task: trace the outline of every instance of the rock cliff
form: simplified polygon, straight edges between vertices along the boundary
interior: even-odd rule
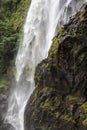
[[[25,112],[25,130],[78,130],[87,130],[87,4],[85,4],[78,13],[71,18],[68,24],[65,25],[59,29],[57,36],[53,38],[53,42],[48,55],[48,58],[44,60],[37,66],[35,76],[35,89],[30,99],[27,104]]]

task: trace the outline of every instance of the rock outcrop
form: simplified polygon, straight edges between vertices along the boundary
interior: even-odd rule
[[[37,66],[35,76],[35,81],[36,87],[30,99],[27,104],[25,112],[25,130],[78,130],[87,130],[87,4],[85,4],[77,14],[71,18],[71,19],[68,24],[65,25],[59,29],[58,35],[53,39],[53,43],[49,52],[48,58],[44,60]]]

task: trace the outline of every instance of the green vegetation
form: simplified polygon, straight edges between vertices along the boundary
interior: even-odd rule
[[[22,30],[22,26],[24,22],[24,18],[28,8],[30,1],[31,0],[1,0],[0,3],[0,77],[5,74],[6,74],[8,68],[12,63],[12,59],[13,61],[14,57],[16,54],[18,46],[19,40],[18,40],[22,33],[21,34]]]
[[[66,97],[69,101],[78,101],[78,97],[70,95]]]
[[[87,55],[87,52],[82,53],[80,56],[79,54],[78,60],[78,64],[81,64],[84,60]]]
[[[83,103],[81,106],[82,110],[82,114],[81,112],[80,117],[83,121],[82,122],[83,126],[87,126],[87,102]]]
[[[52,41],[54,43],[52,44],[57,44],[58,43],[58,39],[57,36],[55,36]]]
[[[5,78],[1,78],[0,81],[0,89],[6,86],[7,84],[8,86],[8,82]]]
[[[56,118],[59,118],[60,114],[61,113],[57,112],[55,114]]]
[[[41,103],[41,106],[39,106],[43,109],[49,109],[50,111],[54,111],[56,108],[57,107],[52,104],[52,100],[51,102],[49,98],[44,101],[46,102]]]
[[[87,126],[87,117],[82,123],[84,126]]]
[[[80,18],[80,22],[86,22],[87,20],[87,5],[85,5],[85,6],[81,13]]]
[[[62,119],[69,122],[75,123],[75,121],[72,116],[65,114],[66,115],[62,115],[61,118]]]
[[[83,105],[81,106],[85,113],[87,113],[87,102],[83,103],[85,104],[81,104]]]

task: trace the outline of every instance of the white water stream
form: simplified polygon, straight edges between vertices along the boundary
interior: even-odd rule
[[[47,57],[48,53],[48,51],[51,45],[51,41],[54,36],[55,36],[57,27],[67,22],[72,14],[76,11],[77,11],[80,6],[87,0],[32,0],[31,4],[27,13],[26,21],[25,21],[22,41],[20,44],[16,60],[16,72],[15,76],[16,80],[16,85],[11,94],[9,100],[9,106],[7,114],[6,119],[15,129],[16,130],[24,130],[24,112],[26,104],[28,100],[34,89],[34,74],[36,65],[45,58]]]

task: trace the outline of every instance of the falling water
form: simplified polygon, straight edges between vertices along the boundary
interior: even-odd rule
[[[15,129],[16,130],[24,130],[24,112],[26,104],[28,100],[34,89],[34,74],[36,65],[42,60],[47,57],[48,53],[48,51],[51,45],[51,41],[54,36],[55,36],[57,27],[68,22],[69,19],[72,14],[77,11],[82,4],[87,1],[83,0],[38,0],[32,0],[31,4],[29,8],[24,26],[23,36],[22,41],[20,44],[16,60],[16,72],[15,77],[16,81],[16,85],[11,94],[9,100],[9,106],[7,114],[6,119]]]

